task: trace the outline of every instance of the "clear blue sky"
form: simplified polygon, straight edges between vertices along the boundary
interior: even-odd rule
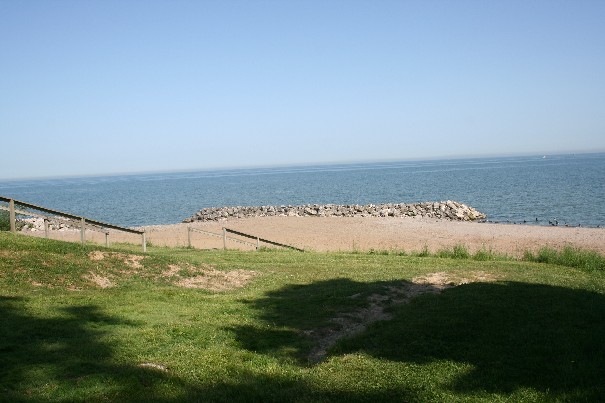
[[[92,1],[0,1],[0,178],[76,175],[125,172],[201,169],[205,168],[501,154],[605,151],[605,0],[556,1],[184,1],[113,0]]]

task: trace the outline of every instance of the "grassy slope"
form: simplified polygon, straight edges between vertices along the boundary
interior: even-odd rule
[[[154,248],[141,262],[144,267],[135,271],[118,258],[93,261],[87,254],[99,248],[0,233],[0,399],[13,401],[182,400],[223,401],[366,401],[370,400],[413,401],[490,401],[597,400],[605,395],[605,273],[600,270],[583,270],[541,263],[367,254],[327,254],[278,251],[252,252],[225,252]],[[367,297],[415,276],[444,271],[464,277],[469,272],[482,271],[499,277],[499,282],[465,284],[436,295],[421,295],[408,304],[391,308],[392,320],[376,322],[360,335],[341,341],[321,364],[311,365],[306,358],[314,343],[305,332],[331,325],[330,317],[368,305]],[[172,264],[212,265],[218,270],[254,270],[258,275],[245,287],[225,292],[179,288],[160,275]],[[116,287],[102,289],[84,278],[91,271],[112,279]],[[162,364],[168,371],[145,367],[143,363]]]

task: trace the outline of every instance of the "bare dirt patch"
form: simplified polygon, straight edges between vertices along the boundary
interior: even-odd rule
[[[380,320],[388,320],[392,317],[385,311],[387,307],[407,303],[412,299],[420,295],[429,293],[436,294],[446,289],[465,284],[476,282],[489,282],[498,280],[496,276],[480,271],[466,273],[462,276],[444,272],[431,273],[427,275],[415,277],[411,282],[403,281],[398,285],[385,287],[385,293],[371,295],[367,298],[368,306],[349,313],[339,315],[331,320],[334,326],[327,329],[313,330],[304,333],[316,340],[316,347],[312,349],[308,356],[308,360],[312,365],[320,362],[327,356],[327,350],[336,344],[340,339],[358,334],[364,331],[368,325]],[[360,294],[356,294],[349,298],[357,298]]]
[[[199,274],[192,277],[180,277],[173,284],[186,288],[197,288],[220,292],[221,291],[228,291],[245,286],[256,274],[256,272],[247,270],[243,270],[221,271],[213,269],[205,269],[198,271]]]
[[[428,284],[437,287],[441,287],[441,289],[448,288],[459,285],[477,282],[488,282],[495,281],[498,279],[495,275],[481,271],[466,272],[464,275],[456,275],[452,273],[444,272],[437,272],[422,276],[415,277],[412,281],[415,284]]]
[[[94,261],[98,261],[102,260],[110,253],[106,252],[98,251],[93,251],[88,254],[89,259],[93,260]]]
[[[169,265],[167,270],[163,271],[160,277],[169,278],[177,276],[182,269],[177,265]]]
[[[107,258],[115,258],[122,261],[128,266],[134,269],[138,269],[143,267],[141,262],[145,257],[140,255],[136,255],[116,252],[93,251],[88,254],[88,258],[94,261],[99,261],[103,260]]]
[[[104,289],[107,288],[113,287],[116,285],[108,278],[92,272],[87,273],[89,274],[83,276],[83,278],[95,284],[99,287]]]
[[[46,285],[39,282],[31,280],[30,283],[33,286],[38,287],[42,287]]]
[[[0,257],[6,258],[5,257],[11,258],[17,256],[17,254],[16,253],[9,250],[0,249]]]
[[[203,264],[197,265],[185,264],[181,265],[171,264],[160,273],[159,277],[166,279],[176,286],[187,288],[195,288],[218,292],[227,291],[239,288],[245,286],[257,273],[253,271],[245,270],[238,270],[224,271],[216,270],[213,266]],[[135,270],[143,267],[140,263],[144,256],[113,252],[94,251],[89,253],[88,258],[94,261],[101,261],[105,259],[117,259],[125,263],[126,265]],[[115,286],[114,282],[110,278],[94,272],[90,272],[82,278],[84,278],[102,288],[107,288]]]
[[[178,286],[186,288],[196,288],[205,289],[211,291],[226,291],[231,290],[245,286],[258,273],[248,270],[238,270],[224,271],[216,270],[212,265],[203,265],[197,266],[186,264],[181,266],[172,264],[161,273],[161,277],[170,279],[172,283]]]
[[[145,363],[138,364],[138,367],[143,368],[149,368],[157,370],[164,372],[168,372],[168,368],[165,366],[161,364],[149,362],[145,362]]]

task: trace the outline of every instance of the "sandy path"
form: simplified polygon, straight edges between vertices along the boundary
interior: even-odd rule
[[[224,227],[305,249],[318,251],[389,250],[420,251],[426,247],[432,252],[462,244],[472,252],[482,249],[519,256],[526,250],[536,250],[544,246],[559,248],[568,245],[597,251],[605,255],[605,228],[574,228],[459,222],[421,218],[337,217],[256,217],[243,219],[231,219],[218,222],[205,222],[152,226],[145,227],[147,238],[153,245],[187,246],[188,241],[187,226],[221,234]],[[211,237],[196,232],[191,235],[194,248],[223,248],[223,239]],[[109,237],[110,242],[120,242],[141,243],[141,238],[135,235],[112,232]],[[50,238],[79,241],[79,232],[73,231],[52,231]],[[87,231],[87,239],[103,244],[105,239],[103,234]],[[228,240],[227,248],[249,249],[253,248]],[[32,235],[43,236],[43,232],[37,232]]]

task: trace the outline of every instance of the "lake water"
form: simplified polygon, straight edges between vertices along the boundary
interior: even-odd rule
[[[250,169],[210,170],[191,172],[140,174],[52,179],[0,181],[0,195],[118,225],[131,226],[177,223],[204,207],[265,205],[407,203],[430,201],[454,200],[468,204],[487,214],[489,221],[510,222],[546,225],[555,218],[560,225],[605,226],[605,153],[591,154],[521,157],[460,159],[307,166]]]

